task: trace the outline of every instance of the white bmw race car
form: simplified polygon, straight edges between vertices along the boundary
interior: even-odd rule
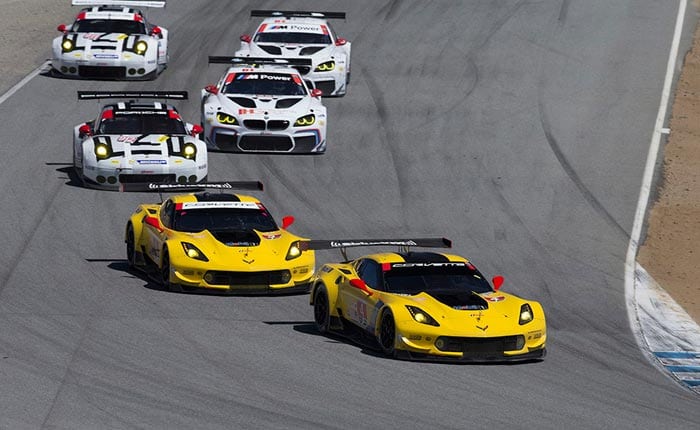
[[[309,87],[322,89],[324,96],[345,96],[350,78],[351,43],[345,39],[338,37],[328,23],[327,19],[345,19],[345,12],[278,11],[272,10],[253,10],[250,17],[266,17],[258,27],[254,35],[241,35],[241,47],[234,56],[298,58],[308,58],[313,61],[310,67],[300,68],[303,78],[310,83]]]
[[[150,92],[98,92],[78,91],[78,100],[94,100],[108,98],[118,98],[127,100],[108,104],[102,107],[96,119],[75,126],[73,132],[73,161],[76,172],[84,184],[91,187],[118,190],[123,183],[148,182],[192,184],[205,180],[208,172],[206,144],[196,137],[202,130],[201,125],[185,123],[174,107],[159,101],[144,101],[138,99],[187,99],[187,92],[154,91]]]
[[[52,69],[63,76],[84,78],[145,80],[154,78],[167,67],[168,57],[167,49],[168,41],[168,32],[165,28],[153,25],[147,21],[143,13],[133,7],[165,7],[165,0],[153,1],[131,0],[72,0],[73,6],[90,6],[81,10],[72,25],[60,24],[57,29],[64,34],[53,41]]]
[[[234,152],[290,153],[324,153],[326,148],[326,108],[321,101],[322,90],[308,88],[296,67],[310,65],[310,59],[287,59],[223,57],[209,57],[209,63],[223,63],[232,64],[216,85],[209,85],[201,91],[202,122],[205,140],[210,148]]]

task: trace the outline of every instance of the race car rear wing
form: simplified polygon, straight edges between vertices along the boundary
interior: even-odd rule
[[[167,99],[188,100],[188,91],[95,91],[78,91],[78,100],[91,100],[111,98],[149,99]]]
[[[452,244],[450,240],[445,238],[420,238],[418,239],[364,239],[352,240],[312,240],[300,242],[300,247],[304,250],[313,250],[340,249],[343,259],[348,261],[346,249],[350,247],[371,246],[398,246],[400,252],[407,252],[412,247],[447,248],[451,248]]]
[[[72,6],[115,6],[138,7],[165,8],[166,0],[72,0]]]
[[[301,11],[279,10],[251,10],[251,17],[305,17],[331,19],[346,19],[346,13],[344,12],[312,11]]]
[[[312,60],[308,58],[293,58],[271,57],[248,57],[226,56],[209,56],[207,61],[211,64],[222,64],[245,65],[249,65],[253,66],[260,65],[285,65],[293,67],[304,67],[302,66],[311,67],[312,65]]]
[[[258,181],[226,181],[222,182],[206,182],[195,184],[165,183],[122,183],[120,186],[120,191],[125,192],[183,192],[200,191],[204,189],[217,189],[222,191],[238,189],[243,190],[253,190],[262,191],[264,188],[262,182]]]

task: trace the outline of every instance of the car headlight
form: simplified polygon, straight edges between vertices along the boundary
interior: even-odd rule
[[[184,145],[183,150],[183,154],[185,158],[189,159],[193,159],[196,157],[196,153],[197,151],[196,146],[190,143]]]
[[[216,118],[219,123],[233,125],[238,125],[238,123],[235,117],[226,113],[218,112],[217,111]]]
[[[314,114],[310,114],[304,116],[297,119],[294,125],[295,127],[300,126],[309,126],[314,124],[315,122],[315,116]]]
[[[190,258],[202,261],[207,262],[209,261],[202,251],[198,249],[195,245],[187,242],[181,242],[185,253]]]
[[[314,69],[314,71],[321,72],[334,70],[335,66],[335,61],[331,60],[320,64]]]
[[[134,48],[135,52],[139,55],[143,55],[147,50],[148,46],[147,42],[141,40],[136,43]]]
[[[438,322],[431,316],[426,312],[419,308],[414,306],[406,305],[406,307],[413,318],[417,322],[423,324],[434,326],[440,326]]]
[[[96,145],[95,144],[94,150],[97,160],[103,160],[109,158],[111,155],[112,151],[109,145],[103,144],[105,143],[101,143]]]
[[[531,308],[529,304],[528,305],[527,303],[522,305],[520,309],[519,324],[523,325],[532,321],[534,317],[533,318],[533,313]]]
[[[74,44],[72,40],[70,39],[64,38],[61,45],[63,53],[68,52],[69,52],[73,50],[74,48]]]
[[[296,241],[291,244],[289,249],[285,258],[287,260],[291,260],[300,257],[302,252],[299,241]]]

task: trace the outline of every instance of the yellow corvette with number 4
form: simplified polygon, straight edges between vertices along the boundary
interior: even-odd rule
[[[302,244],[309,249],[342,249],[345,258],[345,247],[362,246],[395,245],[401,247],[400,252],[371,254],[350,261],[323,265],[313,279],[310,301],[314,308],[314,317],[318,330],[322,333],[333,332],[360,340],[374,340],[385,354],[398,358],[467,361],[505,361],[543,359],[546,353],[546,323],[542,306],[537,302],[501,292],[503,276],[494,277],[492,286],[468,259],[452,254],[429,252],[409,252],[411,246],[452,247],[448,239],[389,239],[383,240],[312,241]]]
[[[129,265],[145,272],[162,284],[165,289],[180,291],[217,291],[227,293],[265,293],[308,292],[316,258],[313,251],[301,249],[300,242],[305,240],[287,231],[287,227],[293,222],[293,217],[285,217],[280,228],[262,203],[256,197],[222,192],[202,192],[172,196],[159,204],[141,204],[127,222],[125,233],[126,252]],[[221,182],[194,185],[162,184],[123,184],[124,188],[134,190],[142,189],[164,191],[177,191],[208,188],[223,190],[235,188],[262,189],[260,182]]]

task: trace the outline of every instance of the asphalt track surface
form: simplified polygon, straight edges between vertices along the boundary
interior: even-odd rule
[[[525,1],[473,1],[268,1],[264,2],[202,1],[173,2],[165,11],[152,10],[151,19],[171,29],[171,67],[154,82],[127,83],[63,80],[40,75],[0,106],[3,140],[0,173],[4,247],[0,261],[0,428],[487,428],[697,428],[700,422],[700,399],[654,368],[639,350],[630,329],[624,301],[624,263],[649,141],[658,105],[677,6],[651,0]],[[295,215],[294,232],[314,238],[445,236],[453,239],[455,252],[470,256],[485,274],[506,276],[504,290],[542,301],[549,321],[549,354],[543,362],[508,365],[453,365],[388,360],[367,347],[317,334],[306,295],[279,297],[225,297],[168,293],[126,269],[122,234],[127,217],[140,202],[158,200],[157,195],[112,193],[79,188],[70,174],[72,126],[95,116],[97,102],[77,102],[76,90],[127,89],[189,90],[192,100],[179,106],[186,117],[198,121],[198,89],[216,80],[225,66],[207,64],[207,55],[229,55],[238,45],[238,36],[256,26],[248,17],[250,8],[346,10],[349,18],[334,27],[353,43],[352,82],[347,97],[327,100],[330,119],[328,153],[313,157],[210,154],[210,180],[263,180],[267,189],[259,195],[276,216]],[[318,264],[340,257],[326,252],[318,254]]]

